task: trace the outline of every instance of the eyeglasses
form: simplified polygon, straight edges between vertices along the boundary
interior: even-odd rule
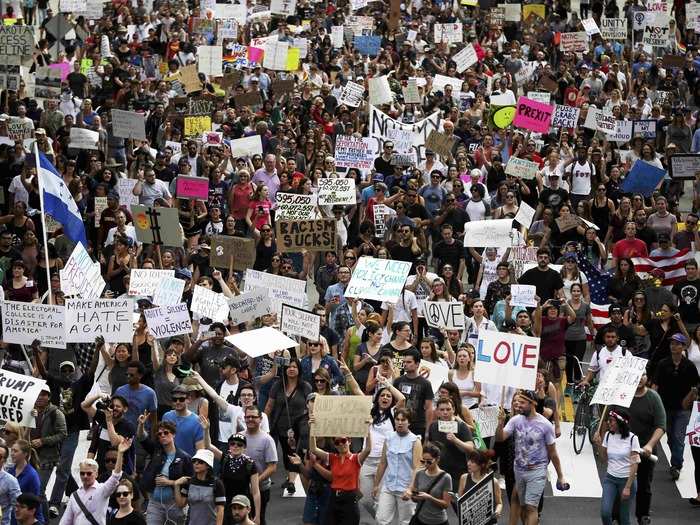
[[[237,441],[232,441],[228,443],[229,447],[242,447],[245,445],[241,442]]]
[[[271,229],[269,228],[264,228],[260,230],[261,232],[266,233],[271,232]]]
[[[346,255],[345,260],[356,260],[356,257],[354,256],[347,256]]]
[[[318,342],[306,342],[307,346],[320,346],[320,343]]]
[[[170,431],[166,430],[161,430],[157,432],[157,436],[159,437],[166,436],[170,434]]]
[[[324,379],[315,379],[315,383],[319,384],[320,383],[324,384],[328,382]]]
[[[253,393],[242,393],[238,396],[241,397],[255,397]]]
[[[246,415],[245,414],[244,419],[257,419],[261,416],[250,415]]]
[[[128,491],[124,491],[122,492],[115,492],[115,496],[118,497],[128,497],[131,493]]]
[[[421,464],[430,465],[435,461],[433,460],[427,460],[421,459],[420,462]]]
[[[336,438],[338,439],[334,439],[334,444],[337,445],[343,445],[347,443],[347,439],[343,438]]]

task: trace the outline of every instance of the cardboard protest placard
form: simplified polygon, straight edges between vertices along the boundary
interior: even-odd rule
[[[100,297],[106,285],[101,273],[100,265],[92,260],[90,256],[81,243],[77,243],[72,253],[65,266],[60,273],[62,291],[67,295],[78,295],[84,299],[88,299]]]
[[[295,0],[271,0],[270,5],[270,12],[274,14],[286,16],[292,16],[295,14],[297,1]]]
[[[483,438],[494,436],[498,425],[498,420],[499,406],[485,406],[474,409],[470,409],[470,412],[475,421],[479,424],[480,433]]]
[[[4,25],[0,25],[0,57],[2,57],[4,62],[11,58],[15,58],[32,57],[35,45],[34,34],[34,28],[29,25],[14,25],[10,26]]]
[[[530,91],[526,94],[529,99],[549,105],[551,97],[551,93],[548,92]]]
[[[657,14],[651,22],[648,21],[643,30],[643,34],[642,43],[654,47],[660,47],[664,48],[668,46],[670,30],[668,16]]]
[[[532,17],[536,17],[542,20],[546,19],[545,18],[545,4],[527,4],[522,6],[522,18],[525,22]]]
[[[353,205],[357,203],[355,184],[355,180],[351,178],[321,178],[317,180],[318,188],[317,198],[319,206],[328,205]]]
[[[273,351],[287,349],[297,347],[298,343],[281,332],[271,327],[264,327],[259,329],[249,330],[226,337],[225,340],[230,343],[250,357],[255,358],[269,353]]]
[[[176,247],[182,246],[183,240],[182,232],[179,221],[178,209],[173,208],[155,207],[140,205],[132,205],[131,209],[137,240],[146,244],[152,244]]]
[[[436,44],[441,43],[445,43],[450,44],[463,42],[463,29],[462,23],[458,22],[452,23],[434,23],[434,41]]]
[[[537,366],[539,355],[540,339],[516,334],[486,330],[480,330],[476,350],[476,363],[474,375],[474,380],[479,382],[525,389],[534,389],[536,382]]]
[[[185,66],[180,69],[180,81],[185,90],[188,94],[203,90],[202,83],[199,78],[198,73],[198,68],[196,64],[191,64]]]
[[[307,301],[306,294],[306,281],[267,273],[249,269],[246,270],[245,279],[245,291],[249,291],[256,288],[267,289],[274,312],[280,312],[282,303],[289,304],[301,308],[305,307]]]
[[[343,47],[344,33],[344,26],[337,26],[333,25],[331,29],[331,43],[334,49],[338,49]]]
[[[66,348],[64,321],[65,321],[64,306],[8,301],[2,300],[0,303],[2,315],[2,330],[3,342],[30,345],[35,339],[39,339],[43,347],[52,348]]]
[[[73,127],[70,130],[69,148],[79,149],[98,150],[99,133],[88,129]]]
[[[592,36],[598,34],[600,34],[600,30],[594,18],[588,18],[581,21],[587,35]]]
[[[342,167],[362,169],[367,170],[373,168],[376,156],[375,152],[376,140],[369,138],[357,138],[352,136],[340,135],[337,138],[335,150],[335,163],[337,167]]]
[[[153,296],[157,289],[161,284],[162,280],[169,277],[174,278],[175,270],[146,269],[132,268],[130,273],[130,277],[128,295],[133,296]]]
[[[184,290],[185,280],[173,277],[166,277],[161,279],[153,295],[153,304],[160,306],[174,305],[180,302]]]
[[[441,118],[439,110],[433,113],[427,117],[417,122],[411,124],[407,124],[394,119],[373,106],[369,107],[369,137],[378,139],[377,148],[377,155],[380,155],[382,142],[387,136],[388,129],[399,129],[409,131],[415,134],[414,147],[412,155],[413,163],[419,164],[425,159],[424,152],[425,141],[431,130],[440,130]]]
[[[577,53],[586,52],[588,45],[588,36],[584,30],[580,32],[571,32],[561,33],[560,46],[561,51]]]
[[[384,104],[390,104],[393,100],[393,95],[388,80],[388,76],[384,76],[371,78],[368,79],[369,93],[369,104],[376,106]]]
[[[309,341],[315,342],[319,341],[320,323],[320,316],[309,311],[297,308],[283,303],[281,313],[280,330],[288,336],[297,336],[305,338]]]
[[[405,104],[419,104],[421,101],[421,99],[417,84],[416,79],[408,79],[405,86],[402,87],[402,91]]]
[[[551,119],[553,112],[553,107],[547,104],[544,104],[521,96],[518,100],[516,114],[513,123],[516,126],[536,132],[541,133],[545,133],[549,130]]]
[[[315,400],[313,414],[316,422],[310,426],[310,435],[318,437],[333,437],[337,436],[356,437],[363,437],[367,435],[368,423],[372,402],[371,396],[357,395],[335,396],[317,395]]]
[[[650,197],[667,172],[666,171],[641,160],[637,160],[630,171],[625,178],[620,188],[624,193],[640,193],[646,197]]]
[[[336,247],[336,223],[334,219],[320,219],[318,220],[312,220],[276,221],[275,226],[277,246],[278,251],[282,253],[289,252],[298,252],[302,250],[313,251],[335,251]]]
[[[133,299],[127,298],[117,299],[67,299],[65,307],[65,322],[66,342],[73,343],[89,343],[94,342],[96,337],[102,336],[107,343],[120,343],[132,341],[133,335]]]
[[[354,48],[362,55],[377,56],[381,47],[381,36],[375,35],[355,35],[353,42]]]
[[[613,133],[608,133],[608,140],[617,142],[623,144],[631,140],[633,133],[633,122],[631,121],[615,120],[615,128]]]
[[[514,245],[514,238],[512,234],[512,219],[496,219],[498,220],[480,221],[472,221],[465,223],[465,230],[464,243],[465,247],[510,247]]]
[[[522,159],[517,157],[511,156],[508,161],[505,171],[506,174],[525,179],[534,179],[539,169],[539,165],[535,162],[530,161],[526,159]]]
[[[531,206],[524,201],[522,201],[519,206],[518,211],[514,219],[516,221],[528,229],[531,225],[534,217],[535,211]]]
[[[673,179],[687,179],[691,180],[695,178],[695,174],[700,171],[700,154],[673,154],[670,158],[670,174]]]
[[[223,49],[221,45],[215,46],[199,45],[201,46],[197,46],[198,66],[198,72],[203,73],[208,76],[216,77],[222,75],[223,59]]]
[[[177,198],[190,199],[208,200],[209,196],[209,179],[207,178],[192,176],[183,176],[181,175],[176,177],[176,194]]]
[[[107,197],[94,197],[94,212],[95,226],[99,228],[101,216],[103,211],[108,208]]]
[[[433,328],[445,328],[449,330],[460,330],[464,329],[465,318],[462,304],[458,302],[430,301],[424,301],[423,315],[428,325]]]
[[[598,386],[590,403],[591,404],[615,405],[629,408],[640,380],[642,374],[646,372],[647,359],[636,357],[628,353],[623,356],[616,357],[608,367]]]
[[[580,112],[580,108],[557,104],[554,111],[551,124],[552,127],[573,128],[577,126]]]
[[[398,300],[411,267],[411,262],[378,259],[364,256],[359,259],[344,296],[389,302],[394,305]]]
[[[387,23],[389,31],[396,31],[399,29],[401,13],[401,0],[390,0],[389,13]]]
[[[193,313],[197,313],[202,318],[208,318],[215,322],[223,322],[227,319],[229,310],[227,299],[222,293],[218,293],[198,285],[195,285],[191,305],[191,309]]]
[[[283,80],[274,80],[271,84],[272,91],[276,97],[280,97],[285,94],[293,92],[295,88],[295,79],[285,79]]]
[[[210,115],[214,110],[214,103],[210,100],[199,98],[191,98],[191,97],[187,99],[187,114],[192,116],[199,115]]]
[[[616,124],[616,119],[614,115],[605,113],[603,110],[599,110],[593,107],[589,107],[585,121],[583,126],[589,129],[593,129],[604,133],[611,134],[615,132]]]
[[[358,107],[362,103],[364,96],[364,86],[350,81],[348,81],[341,92],[338,102],[339,105],[345,105],[353,107]]]
[[[432,363],[426,360],[421,360],[419,367],[419,375],[426,378],[430,382],[434,392],[438,392],[441,385],[444,383],[449,381],[449,368],[440,363]]]
[[[457,434],[459,426],[457,421],[455,420],[448,421],[438,420],[438,431],[444,433],[450,433]]]
[[[216,268],[229,268],[231,261],[231,257],[233,257],[233,269],[239,271],[243,271],[253,266],[255,261],[255,242],[253,239],[220,235],[211,236],[210,265]]]
[[[455,143],[455,139],[433,129],[429,134],[425,143],[426,149],[432,150],[444,159],[448,159],[452,157],[452,149]]]
[[[663,56],[663,67],[679,68],[683,68],[685,65],[685,55],[675,55],[667,54]]]
[[[257,318],[272,312],[268,291],[263,289],[252,290],[244,292],[234,298],[229,299],[229,310],[231,322],[236,325],[250,321],[254,321]]]
[[[3,394],[0,398],[0,418],[6,422],[11,422],[31,428],[35,427],[35,418],[32,414],[35,404],[40,392],[47,387],[47,383],[42,379],[31,376],[15,373],[8,370],[0,369],[0,384]]]
[[[510,287],[511,298],[510,303],[512,306],[533,307],[537,306],[535,297],[536,291],[536,287],[532,285],[523,285],[511,284]]]
[[[211,117],[207,115],[202,116],[184,116],[184,133],[186,137],[198,136],[206,132],[211,131],[212,125]]]
[[[563,233],[579,226],[580,225],[579,218],[576,216],[570,214],[566,216],[562,216],[558,217],[555,221],[560,232]]]
[[[302,220],[313,219],[315,215],[316,201],[316,195],[313,194],[307,195],[278,192],[276,195],[277,206],[276,219],[281,220]]]
[[[493,522],[494,516],[495,503],[494,488],[494,472],[489,472],[486,476],[468,490],[458,499],[459,517],[459,521],[460,525],[482,525]]]
[[[169,305],[147,309],[143,311],[149,332],[157,339],[169,338],[174,336],[193,333],[192,326],[188,308],[186,303],[181,303],[174,305]]]
[[[233,71],[225,73],[220,83],[220,88],[227,90],[236,87],[241,84],[243,77],[242,71],[237,70],[233,70]]]
[[[235,108],[251,107],[261,105],[262,105],[262,98],[259,91],[253,91],[255,92],[250,92],[239,95],[233,97]]]
[[[135,112],[113,109],[111,110],[112,124],[112,134],[117,137],[140,140],[146,140],[145,127],[145,118],[143,114]]]
[[[138,204],[138,196],[133,194],[133,189],[138,181],[137,179],[127,179],[121,178],[117,180],[117,191],[119,195],[119,202],[120,206],[129,206],[133,204]]]
[[[600,30],[601,36],[604,40],[618,40],[625,41],[627,37],[627,20],[624,18],[601,18]]]
[[[694,401],[693,403],[691,416],[686,429],[686,434],[689,444],[694,447],[700,447],[700,401]]]
[[[256,154],[263,155],[261,135],[256,134],[251,136],[230,140],[229,145],[231,152],[231,157],[235,159],[241,157],[251,157]]]

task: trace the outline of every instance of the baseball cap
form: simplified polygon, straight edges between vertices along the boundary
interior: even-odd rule
[[[238,433],[231,435],[228,439],[228,443],[235,442],[233,441],[241,443],[245,446],[247,443],[247,441],[246,436],[240,433]]]
[[[243,507],[250,507],[251,505],[249,498],[244,495],[240,494],[238,495],[237,495],[232,499],[230,504],[231,506],[236,505]]]
[[[72,368],[72,370],[75,370],[75,366],[74,363],[68,360],[60,363],[59,368],[59,370],[62,369],[67,366]]]
[[[675,341],[684,345],[688,344],[688,340],[684,334],[680,333],[676,333],[671,337],[671,341]]]
[[[614,304],[609,306],[609,314],[611,315],[614,313],[618,313],[622,314],[623,312],[621,306]]]

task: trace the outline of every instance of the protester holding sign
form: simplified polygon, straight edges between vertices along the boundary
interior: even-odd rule
[[[459,498],[468,492],[486,477],[489,472],[489,464],[490,460],[488,454],[483,451],[475,450],[469,454],[467,466],[467,472],[461,476],[457,493]],[[492,479],[494,499],[493,519],[484,523],[487,525],[496,524],[503,510],[502,492],[498,480]]]

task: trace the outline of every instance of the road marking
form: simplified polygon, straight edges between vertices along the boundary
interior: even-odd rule
[[[681,497],[684,498],[690,498],[698,496],[695,489],[694,476],[694,464],[689,444],[686,442],[684,449],[684,455],[683,468],[680,473],[680,477],[675,483]],[[670,465],[671,452],[666,438],[664,437],[660,440],[660,444]],[[667,470],[661,474],[657,473],[656,476],[670,476]]]
[[[286,488],[284,491],[282,497],[287,498],[305,498],[306,496],[300,476],[297,476],[295,480],[295,492],[293,495],[288,492]]]
[[[586,441],[581,454],[576,455],[573,448],[573,442],[571,435],[573,423],[561,422],[561,436],[555,441],[565,479],[570,485],[570,489],[566,491],[559,491],[556,487],[556,472],[551,462],[548,466],[549,479],[554,497],[576,497],[599,498],[603,495],[595,457],[590,442]]]

